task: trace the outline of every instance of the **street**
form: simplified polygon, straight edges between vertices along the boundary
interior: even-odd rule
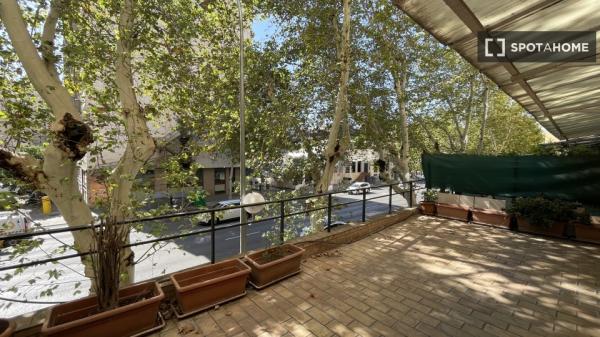
[[[14,275],[9,279],[5,279],[7,273],[13,275],[14,271],[0,273],[0,317],[11,317],[52,305],[50,302],[59,302],[81,297],[89,294],[90,281],[83,274],[83,266],[79,258],[72,258],[53,264],[40,265],[22,270],[18,275]],[[137,282],[209,262],[211,258],[211,234],[207,233],[200,235],[193,235],[178,239],[133,247],[136,261],[135,280]],[[40,236],[41,244],[30,252],[13,259],[9,255],[12,248],[0,249],[0,266],[4,266],[74,253],[73,249],[64,247],[73,244],[72,234],[66,233]],[[197,229],[210,227],[197,225],[192,219],[183,217],[158,221],[131,230],[131,242],[137,242]],[[216,260],[226,259],[239,253],[240,239],[240,227],[225,228],[234,225],[237,221],[218,224],[215,234]],[[247,250],[260,249],[271,245],[264,234],[274,230],[278,236],[279,219],[254,223],[247,226]],[[373,188],[366,198],[382,197],[366,202],[366,218],[388,213],[388,187],[385,188]],[[334,207],[332,213],[332,221],[362,221],[362,202],[349,205]],[[286,231],[292,225],[300,236],[310,224],[309,218],[303,214],[285,218]],[[338,194],[333,197],[333,205],[354,201],[362,201],[361,195]],[[392,199],[392,210],[408,206],[406,201],[401,195],[394,195]],[[15,299],[29,301],[50,303],[23,303],[6,301],[2,299]],[[54,222],[52,228],[56,228],[56,219],[52,219],[47,222]],[[160,234],[155,234],[156,227],[160,227]]]

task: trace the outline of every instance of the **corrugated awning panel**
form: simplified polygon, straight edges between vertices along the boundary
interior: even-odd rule
[[[581,137],[600,136],[600,64],[568,63],[480,63],[477,59],[477,32],[482,30],[487,32],[500,31],[597,31],[600,27],[600,1],[595,0],[429,0],[394,0],[395,3],[419,24],[443,43],[458,51],[465,59],[479,69],[534,116],[543,127],[560,139],[569,139]],[[600,38],[596,46],[600,51]]]

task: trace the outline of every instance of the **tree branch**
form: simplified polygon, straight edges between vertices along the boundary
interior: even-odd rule
[[[467,109],[467,114],[465,122],[465,126],[463,132],[461,140],[461,152],[465,152],[467,148],[468,139],[469,131],[472,115],[473,100],[474,92],[474,83],[475,77],[471,77],[469,85],[469,93]]]
[[[16,178],[22,181],[34,184],[37,187],[41,189],[45,184],[46,180],[45,175],[42,169],[42,162],[31,156],[25,156],[16,154],[0,148],[0,167],[8,171]]]
[[[116,53],[116,83],[122,107],[122,116],[127,137],[127,145],[123,155],[110,177],[113,187],[111,192],[110,209],[111,217],[117,221],[121,221],[128,216],[130,203],[130,194],[136,175],[154,152],[156,145],[149,131],[144,113],[138,102],[134,88],[131,57],[134,38],[133,34],[134,18],[134,0],[125,0],[121,8]]]
[[[28,31],[19,6],[16,0],[2,0],[0,3],[0,17],[5,27],[14,48],[29,78],[36,90],[52,110],[56,121],[52,127],[53,131],[59,131],[64,129],[61,121],[66,114],[70,114],[74,119],[81,120],[80,113],[73,103],[70,95],[64,86],[48,70],[44,61],[40,56],[36,48]]]
[[[56,64],[57,58],[54,52],[56,31],[58,20],[62,12],[62,8],[66,2],[65,0],[53,0],[50,5],[50,9],[44,24],[41,40],[41,44],[40,49],[46,68],[51,75],[53,77],[58,80],[58,72],[56,68]]]

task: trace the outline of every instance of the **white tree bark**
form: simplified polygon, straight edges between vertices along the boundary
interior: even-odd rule
[[[116,72],[115,82],[117,87],[122,108],[121,114],[127,138],[127,145],[124,153],[109,179],[111,183],[109,196],[110,202],[109,220],[118,222],[127,219],[131,214],[131,207],[130,194],[136,177],[142,167],[150,158],[154,152],[156,145],[149,131],[145,115],[138,102],[134,87],[132,65],[132,52],[134,40],[133,30],[135,7],[134,0],[125,0],[122,5],[119,21],[115,68]],[[120,272],[127,275],[125,281],[134,282],[134,257],[131,248],[122,250],[122,265],[124,269]],[[125,235],[129,236],[129,231],[125,231]]]
[[[473,77],[470,82],[469,91],[468,103],[467,110],[467,114],[465,122],[465,126],[462,134],[461,145],[460,151],[464,153],[467,149],[469,138],[469,132],[472,115],[472,110],[474,91],[474,83],[475,79]]]
[[[343,18],[341,43],[338,48],[339,52],[338,55],[340,66],[340,78],[333,121],[330,130],[328,140],[324,154],[326,161],[325,167],[316,188],[316,193],[322,193],[327,191],[334,173],[336,165],[339,160],[346,151],[349,145],[348,108],[348,87],[350,68],[350,50],[351,0],[343,0]]]
[[[478,155],[483,153],[485,131],[488,117],[489,105],[489,91],[488,87],[484,82],[483,103],[483,112],[481,125],[480,130],[478,147],[477,151]]]
[[[51,127],[54,136],[45,150],[43,162],[37,162],[31,158],[15,156],[3,151],[1,155],[9,160],[0,160],[0,165],[22,179],[28,180],[49,196],[61,213],[69,227],[88,225],[93,221],[90,209],[82,198],[76,177],[77,163],[85,154],[87,146],[93,141],[90,128],[81,121],[81,116],[69,93],[57,77],[53,59],[42,60],[28,31],[18,4],[15,0],[0,0],[0,16],[14,48],[33,86],[50,108],[54,116],[54,121]],[[49,39],[54,38],[56,19],[60,14],[60,8],[53,2],[44,31],[43,38],[47,47],[52,44]],[[79,252],[86,252],[92,247],[93,241],[88,231],[75,231],[74,235],[75,247]],[[89,263],[84,259],[86,276],[93,277]],[[46,55],[52,54],[52,49],[44,48]],[[80,135],[74,138],[71,136],[74,132]],[[13,165],[20,163],[29,163],[25,165]],[[32,177],[32,171],[36,171]]]
[[[90,128],[83,122],[78,108],[74,104],[71,96],[58,77],[53,50],[57,22],[61,14],[62,0],[53,0],[42,34],[42,57],[38,52],[29,33],[16,0],[0,0],[0,16],[15,50],[31,82],[36,90],[51,109],[55,119],[51,127],[54,136],[44,153],[44,160],[40,162],[30,157],[23,157],[0,149],[0,166],[12,172],[17,178],[34,183],[40,190],[47,194],[58,208],[69,226],[79,226],[88,225],[93,222],[91,211],[81,195],[76,177],[77,171],[77,163],[85,154],[88,146],[93,140]],[[134,0],[125,0],[120,15],[116,62],[116,81],[122,106],[122,115],[127,137],[127,144],[125,152],[110,178],[110,205],[109,218],[114,221],[125,220],[131,213],[130,193],[136,176],[144,164],[152,155],[156,146],[149,132],[144,114],[137,100],[133,85],[133,75],[131,67],[132,31],[134,12]],[[94,241],[89,231],[74,231],[75,249],[84,253],[93,247]],[[126,268],[121,272],[126,273],[130,282],[134,279],[131,249],[125,249],[123,256]],[[86,276],[93,278],[93,272],[88,259],[83,259],[86,269]],[[74,139],[72,134],[78,134]]]
[[[394,74],[396,96],[398,104],[400,134],[401,143],[400,148],[396,156],[397,160],[396,161],[402,182],[405,183],[410,180],[409,159],[409,151],[410,147],[408,129],[408,117],[406,109],[406,83],[408,79],[408,73],[404,68],[401,75]]]

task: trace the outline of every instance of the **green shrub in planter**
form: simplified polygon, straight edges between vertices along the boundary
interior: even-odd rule
[[[588,209],[581,207],[579,207],[574,210],[574,218],[573,220],[577,223],[585,225],[591,225],[591,217],[590,213]]]
[[[520,197],[515,200],[509,210],[510,213],[523,217],[532,225],[550,228],[554,223],[561,222],[567,222],[576,218],[574,210],[580,205],[576,203],[553,199],[549,199],[542,197]]]
[[[438,192],[434,190],[428,189],[424,192],[424,201],[427,202],[436,202],[438,198]]]

